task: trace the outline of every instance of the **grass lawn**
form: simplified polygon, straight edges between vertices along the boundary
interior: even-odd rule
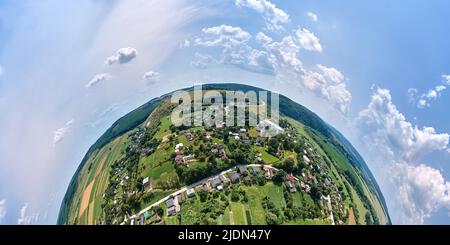
[[[149,200],[146,202],[142,201],[141,204],[141,209],[143,209],[159,200],[167,196],[173,192],[171,191],[154,191],[153,193],[153,197]]]
[[[162,140],[164,136],[165,136],[171,133],[170,129],[171,121],[169,116],[165,116],[167,117],[163,117],[160,122],[159,129],[154,136],[154,138],[159,139],[157,140]]]
[[[239,202],[230,202],[231,210],[233,214],[233,218],[235,226],[236,225],[246,225],[245,208],[243,204]]]
[[[254,149],[258,152],[262,154],[262,156],[261,157],[264,162],[264,163],[268,164],[272,164],[277,162],[280,161],[277,157],[274,156],[269,153],[268,153],[266,148],[261,146],[254,146]]]

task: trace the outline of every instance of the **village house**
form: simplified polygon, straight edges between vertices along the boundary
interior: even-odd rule
[[[150,181],[149,177],[147,177],[143,179],[142,184],[144,187],[148,187],[146,186],[150,185]]]
[[[261,168],[258,166],[251,166],[251,171],[252,169],[253,174],[258,175],[261,173]]]
[[[188,188],[186,192],[187,194],[187,195],[189,198],[194,196],[195,194],[195,190],[193,188],[189,188],[189,190]]]
[[[217,189],[219,187],[217,186],[221,186],[222,183],[219,178],[214,178],[211,182],[212,187]]]
[[[239,182],[240,180],[240,175],[238,173],[234,172],[230,172],[229,174],[228,172],[228,176],[231,182],[232,183],[234,184]]]
[[[225,176],[224,175],[220,175],[219,177],[223,184],[224,186],[225,184],[225,186],[230,184],[230,180]]]
[[[239,166],[238,170],[239,168],[239,173],[245,176],[248,175],[248,171],[246,167],[244,166]]]
[[[294,181],[288,180],[287,180],[284,182],[287,189],[292,193],[296,192],[297,191],[295,186],[293,182]]]
[[[272,170],[270,167],[264,166],[264,175],[266,179],[271,179],[273,175]]]
[[[257,125],[256,130],[260,132],[260,137],[272,137],[276,135],[280,134],[284,132],[284,129],[282,128],[278,125],[266,119],[262,121]]]

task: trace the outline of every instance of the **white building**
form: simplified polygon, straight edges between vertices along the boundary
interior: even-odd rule
[[[272,137],[279,134],[284,132],[284,129],[282,128],[278,125],[266,119],[267,120],[260,121],[256,128],[260,133],[260,137]]]

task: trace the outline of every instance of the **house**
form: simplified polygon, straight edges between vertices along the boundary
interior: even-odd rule
[[[244,175],[248,175],[248,171],[246,167],[244,166],[239,166],[239,170],[240,174]]]
[[[303,160],[307,166],[308,165],[310,164],[310,159],[305,155],[303,155]]]
[[[257,125],[256,130],[260,132],[260,137],[272,137],[279,134],[284,132],[284,129],[282,128],[278,125],[266,119],[267,120],[259,121],[261,122]]]
[[[178,202],[180,204],[182,204],[185,200],[186,198],[184,194],[182,193],[176,196],[177,203]]]
[[[220,184],[221,186],[221,182],[219,178],[214,178],[211,182],[212,187],[215,188],[217,188]]]
[[[247,185],[251,185],[252,183],[252,181],[250,177],[248,176],[247,175],[244,179],[244,183]]]
[[[297,191],[295,186],[293,182],[291,181],[286,180],[285,183],[286,188],[289,189],[290,192],[293,193]]]
[[[222,129],[223,127],[223,123],[218,121],[216,121],[215,125],[216,129]]]
[[[251,166],[252,171],[255,175],[259,175],[261,172],[261,170],[259,166]]]
[[[169,198],[166,202],[168,208],[175,206],[174,205],[174,199],[173,198]]]
[[[144,215],[144,219],[148,219],[150,215],[149,214],[147,210],[145,213],[144,211],[143,217]]]
[[[230,184],[230,180],[225,176],[224,175],[220,175],[219,177],[223,184],[225,185],[229,185]]]
[[[139,225],[144,225],[144,217],[142,213],[139,217],[139,223],[138,221]]]
[[[288,174],[286,177],[287,180],[290,181],[294,181],[295,179],[293,175],[292,174]]]
[[[176,214],[175,206],[171,206],[171,207],[167,209],[167,212],[168,216],[172,216]]]
[[[175,152],[178,152],[182,150],[183,148],[183,143],[180,143],[176,145],[175,148]]]
[[[177,165],[179,165],[183,163],[184,163],[183,155],[176,155],[175,160],[174,160]]]
[[[248,136],[246,135],[242,135],[242,142],[245,144],[250,144],[250,140]]]
[[[186,191],[188,198],[189,196],[189,198],[194,196],[195,194],[195,190],[192,188],[187,189],[187,193]]]
[[[240,180],[240,175],[238,173],[234,172],[230,172],[228,175],[229,178],[231,182],[231,183],[235,184],[233,183],[238,183]]]
[[[271,179],[273,174],[272,171],[273,170],[269,167],[266,167],[265,165],[264,170],[264,175],[266,179]]]
[[[143,179],[142,184],[144,187],[148,186],[150,184],[150,180],[149,177],[147,177]]]

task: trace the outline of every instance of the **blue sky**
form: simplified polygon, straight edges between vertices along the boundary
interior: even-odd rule
[[[449,146],[450,118],[445,107],[450,103],[449,82],[443,75],[450,75],[450,51],[447,44],[450,36],[448,9],[449,1],[364,1],[207,1],[66,1],[11,1],[0,1],[0,112],[5,116],[0,123],[0,224],[30,223],[55,224],[60,203],[71,177],[89,146],[120,116],[152,98],[173,90],[200,82],[239,82],[276,90],[310,108],[346,135],[363,155],[381,186],[394,223],[434,224],[450,223],[450,185]]]

